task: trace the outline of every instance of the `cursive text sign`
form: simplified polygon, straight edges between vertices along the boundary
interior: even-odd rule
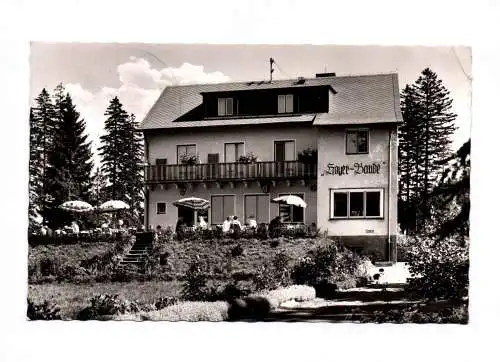
[[[360,162],[355,163],[350,165],[348,164],[338,165],[333,163],[329,163],[326,169],[321,172],[321,176],[330,175],[338,175],[338,176],[354,174],[354,175],[365,174],[380,174],[381,163],[375,162],[369,164],[365,164]]]

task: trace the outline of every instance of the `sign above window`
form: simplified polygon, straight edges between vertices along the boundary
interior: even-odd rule
[[[380,174],[381,166],[385,164],[385,162],[376,162],[368,163],[356,162],[352,164],[341,164],[328,163],[327,168],[322,171],[320,175],[322,176],[329,175],[338,175],[336,176],[351,175]]]

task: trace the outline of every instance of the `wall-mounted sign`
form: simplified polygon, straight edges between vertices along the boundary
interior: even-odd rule
[[[363,174],[380,174],[381,162],[375,162],[367,164],[359,162],[352,164],[348,164],[338,165],[333,163],[329,163],[326,169],[321,172],[321,176],[330,175],[337,175],[339,176],[352,174],[356,175]]]

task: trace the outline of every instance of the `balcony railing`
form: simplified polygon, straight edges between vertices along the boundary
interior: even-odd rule
[[[257,180],[274,180],[307,179],[316,178],[317,174],[317,166],[314,164],[308,164],[298,161],[284,161],[280,162],[271,161],[267,162],[243,163],[227,163],[207,164],[185,165],[157,165],[145,166],[145,182],[152,183],[190,181],[200,182],[207,181],[234,181]]]

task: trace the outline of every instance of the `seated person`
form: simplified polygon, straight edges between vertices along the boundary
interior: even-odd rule
[[[222,228],[223,233],[228,233],[230,231],[231,225],[231,217],[230,219],[229,215],[223,223]]]
[[[248,220],[247,221],[248,228],[252,229],[256,229],[257,227],[257,223],[254,217],[255,216],[250,216]]]
[[[309,230],[308,230],[310,235],[317,235],[317,227],[315,223],[314,222],[309,226]]]
[[[182,216],[180,216],[177,221],[175,229],[175,233],[179,235],[180,234],[182,234],[184,230],[183,229],[185,225],[184,220]]]
[[[232,222],[231,221],[231,226],[234,228],[236,224],[238,228],[239,227],[240,231],[242,228],[241,222],[239,221],[237,216],[234,216]]]
[[[208,227],[208,225],[205,220],[203,216],[199,216],[199,227],[202,229],[207,229]]]
[[[280,227],[281,229],[282,223],[281,219],[282,220],[281,216],[278,216],[271,220],[271,221],[269,225],[270,236],[273,237],[274,237],[278,236],[279,232]]]

